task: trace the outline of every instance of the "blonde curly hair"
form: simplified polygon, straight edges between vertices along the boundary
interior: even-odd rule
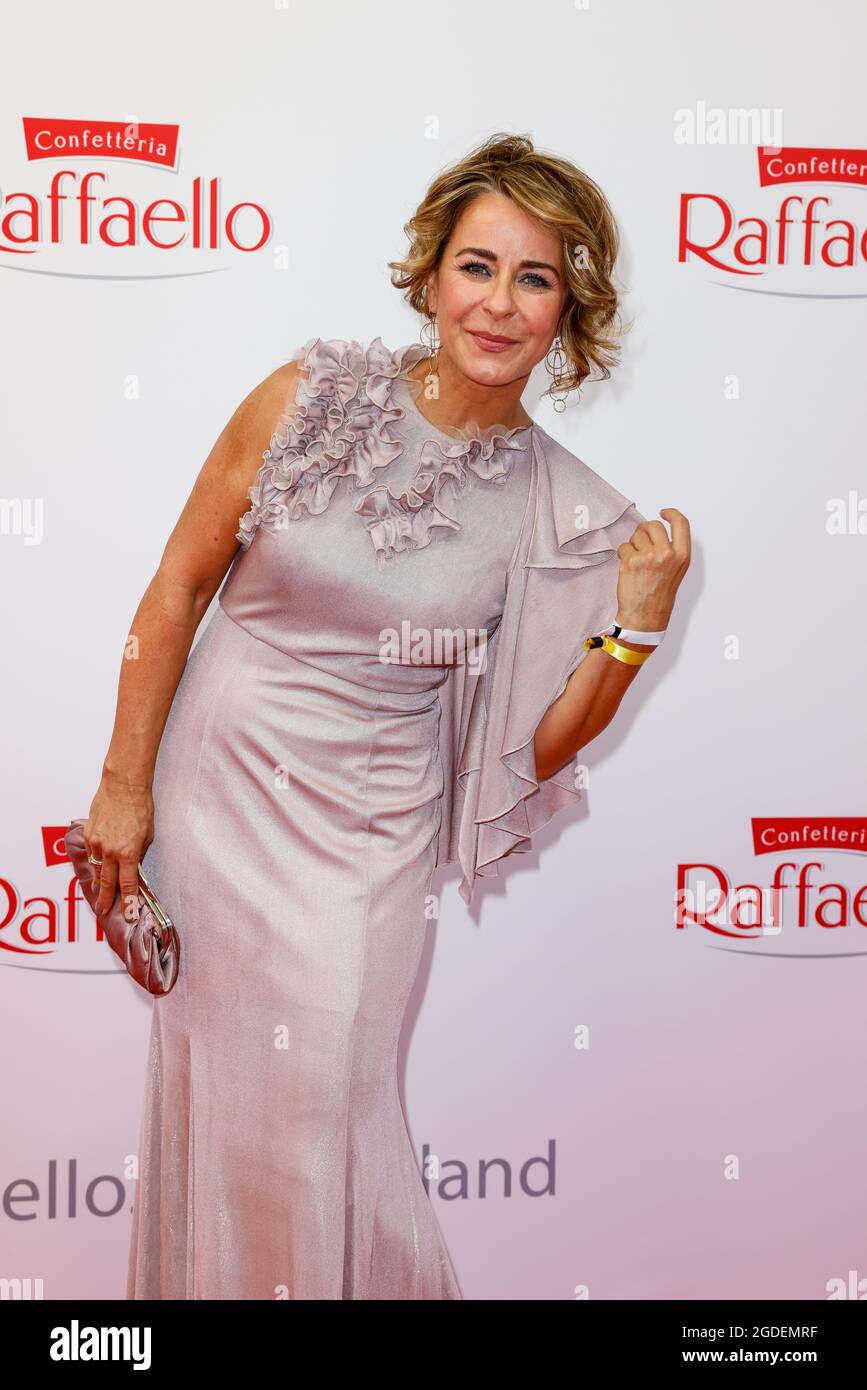
[[[619,248],[618,229],[606,196],[590,177],[567,160],[536,150],[529,136],[497,133],[434,178],[411,220],[403,227],[411,244],[404,260],[388,262],[393,286],[406,291],[405,298],[416,311],[429,317],[426,279],[438,263],[455,224],[470,200],[491,190],[503,194],[561,238],[567,292],[557,331],[567,360],[567,369],[554,378],[547,392],[578,389],[596,366],[602,380],[610,377],[621,347],[609,331],[616,318],[619,326],[619,295],[611,280]]]

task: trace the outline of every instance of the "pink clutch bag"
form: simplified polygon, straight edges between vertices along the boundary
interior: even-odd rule
[[[143,871],[139,865],[139,916],[137,921],[126,920],[120,892],[116,893],[114,902],[104,915],[95,914],[111,948],[119,957],[133,980],[154,996],[167,994],[174,986],[178,975],[180,955],[180,941],[174,924],[148,883]],[[88,904],[93,910],[97,894],[94,869],[90,862],[83,832],[84,819],[76,819],[71,822],[65,836],[65,844],[68,856]]]

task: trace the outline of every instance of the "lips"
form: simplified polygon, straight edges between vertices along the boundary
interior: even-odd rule
[[[482,331],[476,331],[470,330],[471,334],[478,340],[500,346],[510,346],[516,344],[516,340],[511,339],[503,336],[490,334]]]

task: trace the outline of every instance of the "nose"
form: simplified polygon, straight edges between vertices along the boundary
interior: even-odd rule
[[[512,314],[515,308],[512,288],[509,278],[502,274],[497,274],[492,278],[487,286],[483,306],[492,319],[498,322]]]

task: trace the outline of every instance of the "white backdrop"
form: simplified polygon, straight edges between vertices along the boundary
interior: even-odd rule
[[[845,173],[762,185],[756,142],[832,156],[865,144],[863,73],[867,12],[861,3],[689,3],[445,0],[436,6],[155,1],[142,7],[46,2],[9,10],[0,113],[0,287],[3,295],[2,566],[4,715],[0,951],[3,1040],[0,1278],[41,1279],[44,1297],[122,1298],[149,1021],[149,1001],[119,973],[83,905],[71,940],[66,903],[71,871],[45,850],[72,817],[87,815],[111,732],[122,641],[201,463],[240,399],[311,335],[410,343],[419,329],[385,267],[406,248],[402,229],[435,172],[499,129],[522,133],[585,168],[605,189],[623,233],[624,365],[561,416],[529,390],[523,401],[535,418],[650,516],[675,505],[691,520],[695,554],[667,639],[631,688],[615,721],[586,752],[591,791],[580,814],[559,819],[465,910],[450,866],[404,1035],[402,1083],[415,1150],[438,1154],[445,1183],[430,1188],[467,1299],[865,1297],[864,1070],[864,846],[839,839],[844,817],[864,829],[865,539],[865,175],[863,150]],[[274,230],[261,250],[107,247],[81,233],[74,193],[94,169],[93,197],[128,196],[140,215],[157,198],[192,205],[194,179],[219,179],[221,208],[252,201],[266,210]],[[766,884],[785,862],[790,884],[813,862],[803,925],[790,887],[779,934],[674,925],[679,864],[713,865],[734,884]],[[34,158],[26,120],[41,124],[135,120],[178,126],[178,158],[172,169],[101,156]],[[734,231],[708,260],[679,254],[680,221],[688,194],[691,237],[716,243],[723,219],[766,219],[772,232],[766,263],[738,275]],[[812,195],[818,220],[849,219],[856,228],[854,264],[823,264],[821,225],[805,265],[803,215]],[[711,110],[765,112],[772,125],[714,140]],[[52,244],[48,190],[57,171],[68,168],[60,239]],[[778,839],[787,819],[825,828],[796,849]],[[480,1197],[477,1164],[493,1157],[512,1165],[510,1196],[496,1167]],[[816,921],[816,907],[832,892],[845,901],[840,927]],[[20,192],[36,198],[46,221],[27,236]],[[788,251],[778,256],[776,218],[791,195]],[[770,853],[756,853],[755,818],[770,822]]]

